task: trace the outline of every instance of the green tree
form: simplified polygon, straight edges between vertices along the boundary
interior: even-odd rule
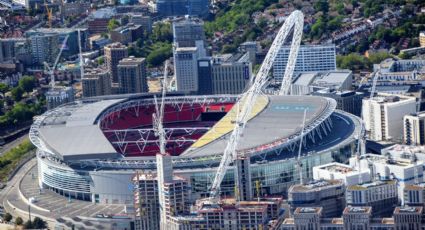
[[[17,217],[15,220],[15,224],[18,225],[22,225],[23,223],[23,221],[21,217]]]
[[[161,65],[164,61],[172,56],[172,48],[171,44],[167,43],[163,43],[159,42],[160,43],[153,44],[151,47],[152,51],[148,54],[147,58],[146,58],[149,65],[152,66],[157,66]]]
[[[35,87],[36,83],[36,81],[35,77],[29,76],[24,76],[19,80],[19,84],[18,84],[20,88],[24,90],[26,92],[32,92]]]
[[[0,93],[2,93],[3,97],[5,93],[9,91],[9,86],[3,83],[0,83]]]
[[[329,2],[326,0],[321,0],[317,1],[314,5],[314,9],[315,7],[316,11],[322,12],[326,14],[329,10]]]
[[[46,222],[40,218],[39,217],[35,217],[32,224],[33,226],[33,228],[38,229],[42,229],[46,228]]]
[[[100,56],[97,60],[98,65],[103,65],[105,60],[103,56],[101,58]]]
[[[107,27],[109,32],[110,32],[116,28],[120,26],[120,25],[119,21],[114,18],[113,18],[109,20],[108,25]]]
[[[377,53],[371,54],[369,55],[369,59],[370,63],[375,64],[381,63],[384,60],[392,57],[392,55],[386,52],[379,52]]]
[[[158,41],[165,42],[172,42],[173,36],[172,28],[170,23],[167,23],[161,22],[154,25],[152,33],[151,39],[152,37],[153,42],[160,42]]]
[[[14,87],[11,91],[12,99],[17,102],[21,100],[23,95],[24,91],[21,87],[17,86],[18,87]]]
[[[13,218],[11,214],[10,213],[6,213],[3,217],[3,218],[6,222],[10,222],[12,219]]]

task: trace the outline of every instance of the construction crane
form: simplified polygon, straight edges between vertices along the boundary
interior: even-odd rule
[[[53,13],[53,9],[49,8],[47,3],[46,0],[44,2],[44,3],[46,10],[47,17],[48,21],[48,24],[49,28],[52,28],[52,23]]]
[[[301,154],[303,141],[303,137],[305,126],[306,115],[307,109],[304,109],[303,121],[302,123],[301,136],[299,148],[298,150],[297,165],[299,173],[300,180],[300,184],[302,185],[304,184],[303,177],[302,169]]]
[[[358,141],[357,145],[356,154],[359,173],[359,184],[363,184],[363,179],[361,173],[361,168],[360,163],[361,157],[365,155],[366,151],[366,146],[365,148],[366,142],[366,131],[364,121],[364,115],[362,111],[361,118],[361,127],[359,131]],[[375,70],[371,75],[372,81],[371,90],[370,92],[369,103],[373,100],[376,89],[376,87],[377,81],[380,75],[379,70]],[[371,176],[372,180],[374,180],[376,176],[372,175]]]
[[[165,98],[166,94],[167,82],[168,73],[167,69],[168,65],[168,59],[165,63],[164,72],[164,77],[162,87],[162,94],[161,103],[159,107],[158,102],[156,96],[155,97],[155,105],[156,113],[153,114],[155,136],[158,136],[159,140],[159,142],[160,154],[165,155],[166,153],[165,147],[166,149],[165,131],[163,127],[164,107]]]
[[[78,33],[78,38],[79,54],[79,58],[80,70],[80,74],[82,80],[84,76],[84,63],[82,55],[82,51],[81,38],[81,33],[80,29],[77,29]]]
[[[54,72],[59,61],[59,60],[64,48],[66,47],[66,44],[68,40],[69,36],[69,33],[64,39],[61,45],[61,47],[58,54],[52,67],[51,68],[47,62],[43,62],[43,63],[47,70],[49,75],[50,75],[51,79],[51,83],[52,90],[55,86],[55,83]]]
[[[284,43],[286,38],[294,27],[293,41],[291,47],[291,54],[296,58],[300,41],[301,41],[303,22],[303,15],[301,11],[296,10],[286,19],[273,42],[252,84],[245,93],[244,92],[235,106],[236,110],[236,117],[234,122],[235,126],[230,135],[219,166],[215,175],[210,192],[210,199],[212,202],[217,201],[220,190],[220,186],[228,167],[232,161],[238,157],[238,154],[244,155],[244,153],[237,153],[237,146],[241,137],[254,105],[257,101],[259,95],[262,94],[262,90],[268,80],[268,74],[279,51]],[[281,95],[286,95],[289,90],[289,85],[285,83],[291,80],[286,78],[292,78],[293,70],[293,66],[290,66],[293,61],[289,59],[286,73],[285,73],[281,89]]]

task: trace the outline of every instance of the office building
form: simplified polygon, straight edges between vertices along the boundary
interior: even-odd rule
[[[104,48],[105,61],[109,72],[111,75],[111,79],[113,83],[118,83],[118,79],[117,66],[120,60],[124,58],[128,57],[128,51],[126,46],[121,44],[122,43],[111,43],[113,44],[106,45]]]
[[[116,16],[117,12],[116,8],[102,8],[94,11],[89,15],[87,23],[88,25],[88,30],[90,34],[99,34],[108,32],[108,27],[107,27],[109,20]]]
[[[196,47],[198,52],[198,57],[200,58],[206,56],[206,52],[205,45],[206,40],[204,31],[203,27],[203,23],[200,19],[187,17],[183,17],[173,21],[173,37],[175,47]]]
[[[214,94],[239,94],[243,92],[249,84],[252,74],[252,65],[250,62],[240,61],[236,61],[232,58],[225,59],[221,57],[206,57],[198,59],[198,93],[203,95]]]
[[[138,39],[143,37],[143,33],[144,33],[143,29],[141,25],[129,24],[127,24],[127,25],[116,28],[110,32],[111,40],[114,42],[118,42],[123,44],[126,45],[131,42],[135,42]]]
[[[222,62],[216,59],[215,58],[212,68],[212,90],[213,94],[240,94],[245,90],[248,85],[251,78],[252,72],[252,66],[250,62]]]
[[[336,56],[335,45],[302,45],[300,46],[298,55],[296,60],[294,72],[294,76],[300,73],[310,72],[325,71],[331,71],[336,70]],[[279,51],[275,60],[273,64],[273,76],[276,82],[280,83],[283,79],[288,58],[290,50],[290,46],[283,46]]]
[[[339,180],[317,180],[319,181],[314,181],[304,184],[299,184],[293,185],[289,188],[288,193],[288,202],[291,207],[292,214],[298,207],[323,207],[322,215],[325,217],[335,217],[340,216],[345,206],[345,186],[343,182]]]
[[[92,97],[97,96],[110,95],[111,93],[111,81],[110,74],[107,70],[101,69],[86,69],[84,75],[84,76],[81,80],[82,83],[83,97]]]
[[[212,78],[213,58],[211,57],[203,57],[205,58],[200,58],[199,57],[197,66],[198,72],[198,94],[204,95],[208,95],[213,94],[213,83]]]
[[[177,85],[177,90],[179,91],[188,93],[193,92],[198,92],[198,51],[196,47],[180,47],[175,49],[174,56],[174,72],[176,77]]]
[[[366,206],[371,206],[373,211],[373,216],[387,216],[391,214],[398,203],[398,195],[397,185],[395,180],[390,180],[386,181],[376,181],[359,184],[355,185],[347,186],[346,191],[346,202],[348,206],[355,206],[359,207]]]
[[[404,143],[408,145],[425,145],[425,115],[424,111],[419,113],[412,114],[408,115],[405,115],[403,119],[403,129]]]
[[[57,107],[63,104],[69,103],[74,101],[74,91],[72,87],[56,86],[52,88],[45,94],[47,103],[47,109],[49,110]]]
[[[292,218],[285,219],[279,229],[280,230],[296,230],[300,229],[321,230],[353,230],[358,229],[367,230],[400,229],[419,230],[424,227],[422,223],[423,220],[422,215],[423,207],[410,207],[406,206],[396,207],[392,213],[392,217],[374,218],[372,215],[373,208],[368,206],[364,207],[346,207],[341,218],[326,218],[322,217],[323,209],[318,207],[302,208],[297,209]]]
[[[144,58],[140,58],[128,57],[130,58],[125,58],[120,61],[117,67],[118,77],[118,81],[121,93],[125,94],[138,93],[144,93],[149,91],[148,89],[147,80],[146,63]]]
[[[348,70],[335,70],[337,71],[314,72],[304,73],[300,73],[293,81],[291,85],[291,95],[304,95],[312,93],[321,90],[326,90],[339,91],[352,90],[352,86],[353,76],[352,71]]]
[[[312,93],[311,94],[313,95],[326,97],[333,98],[337,103],[337,109],[353,114],[360,117],[361,115],[362,101],[364,97],[365,93],[348,90],[340,91],[336,90],[322,89],[324,90],[319,90]]]
[[[420,47],[425,47],[425,32],[420,32],[419,37]]]
[[[158,14],[164,17],[190,15],[195,16],[204,17],[208,16],[209,10],[209,0],[156,0],[156,10]]]
[[[132,23],[135,25],[139,25],[143,27],[141,28],[148,33],[151,33],[152,31],[152,20],[150,16],[146,16],[141,14],[132,14],[130,21]]]
[[[411,114],[416,112],[416,101],[414,97],[409,97],[400,95],[398,96],[378,93],[372,100],[368,99],[363,99],[362,108],[363,116],[366,130],[370,133],[370,139],[377,141],[388,141],[401,142],[403,138],[403,117],[406,115]]]

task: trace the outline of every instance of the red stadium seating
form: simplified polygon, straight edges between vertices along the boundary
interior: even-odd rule
[[[179,107],[178,106],[166,105],[164,109],[164,117],[163,122],[165,128],[192,127],[211,127],[217,122],[213,121],[201,121],[201,114],[207,112],[228,112],[233,107],[233,103],[219,103],[202,106],[199,104],[185,104]],[[152,115],[155,111],[155,105],[148,106],[140,106],[136,115],[136,109],[132,108],[108,114],[101,122],[101,126],[105,130],[116,130],[142,128],[152,128]],[[117,151],[128,157],[135,156],[155,156],[159,151],[159,147],[155,142],[149,143],[144,146],[138,131],[134,130],[126,133],[120,131],[120,139],[130,142],[120,147],[116,144],[113,144]],[[185,151],[194,141],[178,142],[174,142],[171,140],[198,140],[207,130],[201,129],[191,134],[175,131],[171,136],[167,145],[167,151],[172,155],[178,155]],[[105,137],[112,143],[120,140],[114,132],[104,132]],[[143,140],[158,140],[151,131],[149,134],[143,134]],[[138,146],[134,141],[141,141]]]

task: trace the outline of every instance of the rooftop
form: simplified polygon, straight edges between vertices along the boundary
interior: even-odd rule
[[[344,214],[353,213],[360,213],[358,214],[366,213],[370,214],[371,212],[371,207],[346,207],[343,212]]]
[[[322,209],[322,207],[298,207],[294,212],[294,214],[298,214],[305,213],[303,214],[309,213],[313,213],[317,214],[321,213]]]
[[[342,186],[343,184],[343,182],[339,180],[317,180],[304,184],[299,184],[291,186],[290,190],[291,190],[294,192],[308,192],[319,191],[323,189],[330,188],[336,186]]]
[[[396,207],[394,211],[394,214],[400,214],[413,213],[422,214],[423,207],[414,207],[404,206],[402,207]]]

